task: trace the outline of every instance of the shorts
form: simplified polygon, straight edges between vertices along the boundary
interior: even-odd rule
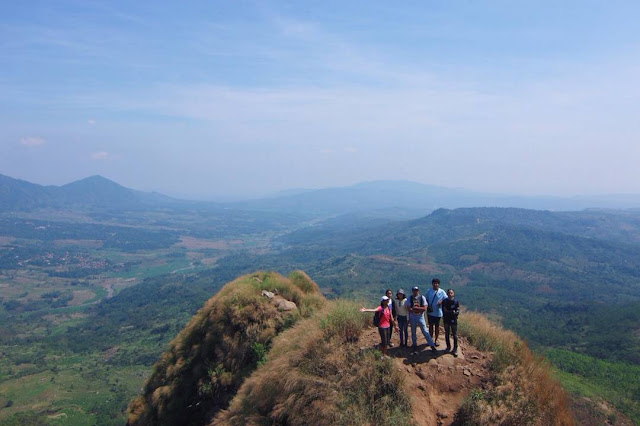
[[[384,346],[389,346],[389,342],[390,338],[389,334],[390,330],[390,327],[386,328],[383,328],[379,327],[378,329],[381,339],[381,345]]]
[[[430,325],[434,325],[437,327],[439,327],[439,325],[441,317],[434,317],[436,316],[427,315],[428,323]]]

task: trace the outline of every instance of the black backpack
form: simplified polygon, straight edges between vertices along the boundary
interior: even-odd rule
[[[373,320],[373,324],[375,327],[379,327],[380,317],[383,315],[384,309],[379,311],[374,312]]]
[[[380,318],[382,311],[378,311],[374,312],[373,320],[373,324],[375,327],[379,327]]]

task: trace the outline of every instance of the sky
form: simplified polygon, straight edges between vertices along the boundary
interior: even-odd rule
[[[634,1],[336,1],[308,2],[262,1],[26,1],[0,3],[0,173],[36,183],[60,185],[98,173],[131,188],[196,199],[225,199],[264,195],[291,188],[319,188],[375,180],[403,180],[489,192],[534,195],[566,195],[640,192],[640,2]]]

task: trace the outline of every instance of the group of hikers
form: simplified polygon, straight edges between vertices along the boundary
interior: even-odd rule
[[[459,304],[455,297],[454,290],[450,288],[446,292],[440,288],[440,281],[437,277],[431,281],[432,288],[422,295],[418,287],[413,287],[408,298],[402,289],[397,290],[396,297],[392,299],[392,289],[387,289],[384,296],[382,296],[380,306],[373,309],[361,308],[360,312],[374,312],[374,323],[378,328],[381,340],[380,348],[384,358],[388,347],[392,347],[391,337],[394,328],[400,337],[400,347],[408,347],[408,327],[411,326],[411,336],[412,340],[411,355],[417,354],[417,337],[416,330],[418,326],[432,351],[436,352],[439,345],[439,332],[440,320],[444,323],[446,351],[457,357],[458,353],[457,322],[459,311]],[[450,343],[450,337],[453,337],[453,348]],[[428,320],[425,324],[425,312]]]

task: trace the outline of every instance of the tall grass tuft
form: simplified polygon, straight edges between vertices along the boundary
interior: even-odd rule
[[[337,338],[344,342],[355,342],[358,338],[363,330],[370,322],[370,316],[366,316],[359,312],[359,308],[355,303],[343,300],[339,300],[332,303],[331,304],[327,314],[320,320],[320,327],[323,331],[326,339]]]
[[[456,420],[459,424],[484,425],[574,425],[573,417],[567,393],[553,377],[548,363],[542,357],[536,356],[529,350],[528,346],[513,333],[493,324],[482,314],[467,312],[460,316],[459,332],[480,350],[493,352],[493,360],[491,366],[493,373],[493,382],[486,390],[474,390],[462,404],[456,415]]]

